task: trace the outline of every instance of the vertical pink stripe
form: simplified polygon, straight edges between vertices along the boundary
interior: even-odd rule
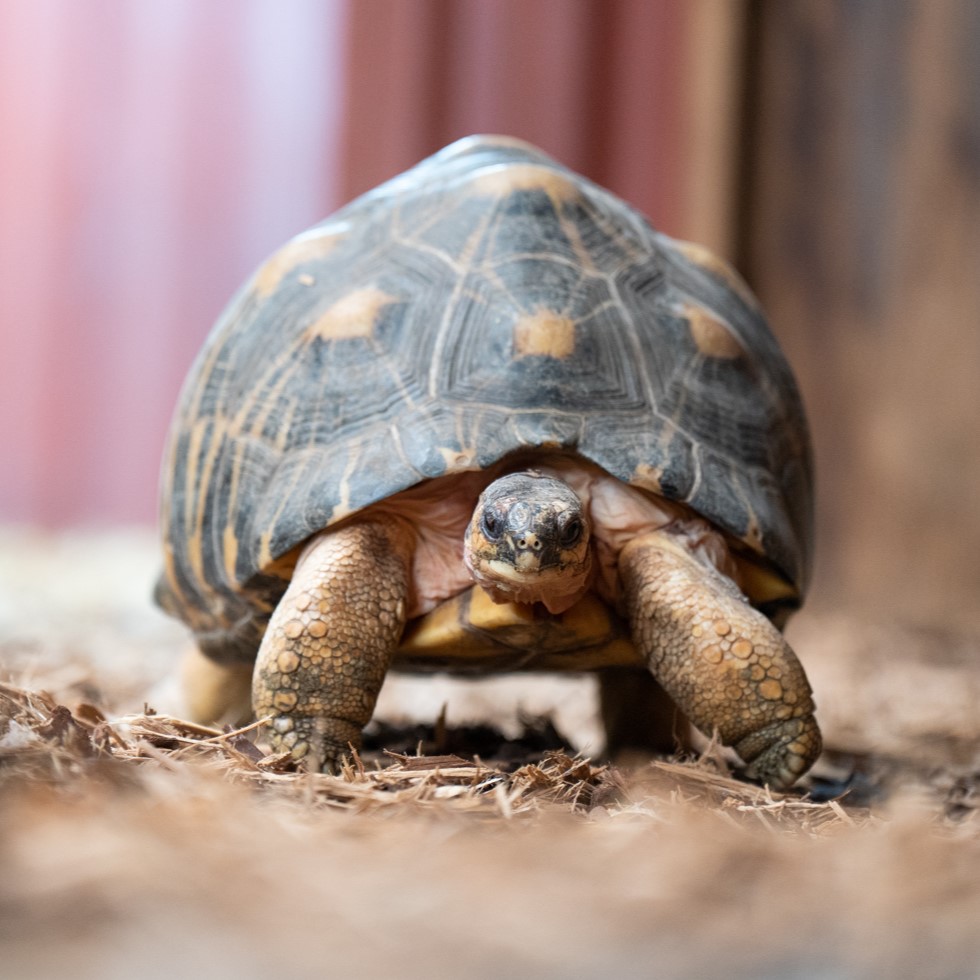
[[[59,92],[64,76],[62,55],[65,45],[65,24],[56,17],[52,3],[0,5],[0,44],[4,45],[0,65],[0,130],[0,186],[3,196],[3,217],[0,223],[0,470],[0,506],[6,514],[17,516],[31,514],[41,482],[45,448],[38,437],[47,394],[45,325],[55,319],[55,296],[60,284],[58,261],[51,246],[56,239],[59,207],[54,195],[57,150],[54,137]]]
[[[217,313],[256,263],[288,236],[323,216],[338,201],[335,153],[343,19],[348,0],[227,0],[120,3],[116,0],[4,0],[0,11],[0,182],[4,203],[0,243],[0,519],[63,524],[76,521],[153,519],[162,442],[182,377]]]

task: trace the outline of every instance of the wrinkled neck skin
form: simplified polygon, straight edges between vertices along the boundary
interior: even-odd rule
[[[628,541],[657,530],[702,562],[738,581],[737,567],[721,534],[682,507],[627,485],[585,460],[556,454],[528,459],[526,468],[563,481],[577,496],[589,526],[588,567],[552,593],[552,607],[567,609],[591,589],[608,605],[618,609],[622,593],[618,569],[619,554]],[[424,615],[441,602],[479,582],[498,601],[527,603],[542,601],[528,593],[504,592],[474,575],[467,564],[464,543],[481,492],[498,477],[523,468],[511,461],[486,472],[461,473],[446,478],[440,487],[425,483],[387,499],[368,511],[387,520],[397,517],[414,538],[409,619]]]

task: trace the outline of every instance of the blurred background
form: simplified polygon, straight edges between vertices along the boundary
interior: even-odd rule
[[[522,136],[634,203],[664,232],[710,245],[735,263],[758,292],[799,379],[814,431],[819,482],[816,605],[846,603],[881,616],[971,630],[980,628],[980,6],[976,0],[289,0],[0,0],[0,523],[54,528],[153,524],[162,443],[182,378],[223,304],[266,255],[352,197],[464,134],[481,131]]]

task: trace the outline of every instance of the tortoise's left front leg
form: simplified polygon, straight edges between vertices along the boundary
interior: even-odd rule
[[[273,613],[258,654],[253,681],[253,706],[257,718],[271,716],[271,743],[275,750],[287,750],[310,770],[334,772],[349,746],[359,747],[363,727],[369,722],[380,689],[405,626],[413,539],[410,533],[396,523],[362,522],[323,532],[309,542],[298,563],[289,587]]]
[[[700,561],[667,532],[655,532],[630,541],[620,554],[620,568],[635,645],[647,659],[653,674],[697,728],[709,736],[717,730],[724,744],[733,747],[747,764],[747,774],[780,789],[790,785],[812,765],[821,750],[821,737],[815,720],[811,690],[799,660],[773,624],[752,607],[728,578]]]

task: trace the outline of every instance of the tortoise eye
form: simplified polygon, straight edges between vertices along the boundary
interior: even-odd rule
[[[482,532],[487,539],[493,541],[497,540],[500,536],[503,530],[503,520],[499,514],[493,509],[488,509],[483,512],[480,524]]]
[[[583,530],[583,525],[582,520],[578,517],[572,517],[569,521],[562,526],[559,531],[559,543],[564,548],[568,548],[573,546],[580,540]]]

